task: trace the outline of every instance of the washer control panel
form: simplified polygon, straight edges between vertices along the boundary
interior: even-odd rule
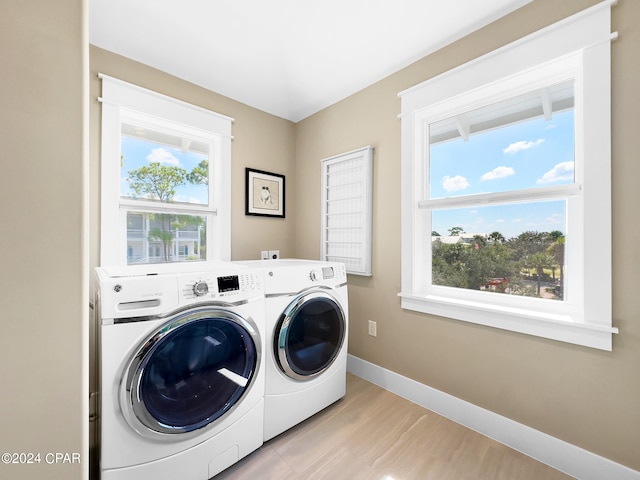
[[[201,300],[210,299],[219,299],[223,298],[231,301],[263,293],[262,278],[257,272],[244,272],[239,274],[225,275],[217,275],[205,273],[189,275],[184,275],[179,277],[179,288],[181,300],[190,300],[197,299]]]

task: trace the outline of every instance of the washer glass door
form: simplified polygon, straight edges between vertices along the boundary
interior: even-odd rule
[[[343,310],[337,301],[326,292],[308,292],[300,296],[285,309],[277,325],[274,336],[274,349],[276,358],[282,371],[291,378],[298,380],[307,380],[317,376],[330,367],[338,355],[345,339],[346,325],[346,319]]]
[[[210,424],[232,409],[251,386],[259,365],[260,350],[257,330],[249,321],[229,311],[223,310],[207,309],[178,316],[164,325],[144,343],[131,361],[121,400],[125,403],[123,411],[130,413],[128,420],[132,420],[137,430],[144,434],[146,429],[162,433],[185,433],[200,429]]]

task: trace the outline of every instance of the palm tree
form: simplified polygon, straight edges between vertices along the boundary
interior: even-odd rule
[[[490,234],[489,234],[488,238],[492,240],[495,243],[503,244],[506,240],[504,236],[499,232],[495,231]]]
[[[552,257],[555,261],[555,263],[558,267],[559,271],[559,276],[560,286],[563,282],[563,276],[565,256],[565,239],[564,234],[556,239],[554,243],[553,243],[547,248],[546,253]],[[553,270],[553,277],[555,281],[555,267]]]
[[[541,252],[537,252],[527,257],[526,262],[528,266],[536,271],[537,275],[537,287],[536,294],[538,297],[540,296],[542,275],[544,275],[544,268],[548,268],[553,267],[555,263],[553,258],[549,255],[545,253]]]

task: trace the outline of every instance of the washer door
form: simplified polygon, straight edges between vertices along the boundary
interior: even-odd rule
[[[175,317],[166,323],[143,343],[130,362],[121,390],[121,407],[127,421],[141,434],[184,434],[202,429],[232,410],[251,387],[259,367],[260,357],[260,344],[258,331],[251,319],[246,319],[231,311],[220,308],[207,308],[188,311]]]
[[[332,296],[325,292],[314,291],[300,295],[287,307],[281,316],[274,332],[274,353],[282,372],[290,378],[298,380],[308,380],[317,376],[330,367],[337,357],[344,343],[346,328],[346,320],[344,312],[339,303]]]

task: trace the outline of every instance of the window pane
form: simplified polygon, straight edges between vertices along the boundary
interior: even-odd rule
[[[120,198],[138,198],[170,203],[208,204],[208,165],[209,143],[134,125],[123,123],[122,128],[120,170]]]
[[[566,201],[547,201],[542,202],[441,210],[432,211],[432,284],[435,285],[552,299],[563,300],[564,273],[565,217]]]
[[[475,194],[502,192],[574,183],[574,134],[573,83],[569,82],[540,90],[434,123],[429,126],[430,138],[429,163],[429,199]]]
[[[205,216],[183,215],[168,213],[127,212],[127,264],[162,263],[189,261],[200,261],[206,259],[206,238],[207,220]]]

